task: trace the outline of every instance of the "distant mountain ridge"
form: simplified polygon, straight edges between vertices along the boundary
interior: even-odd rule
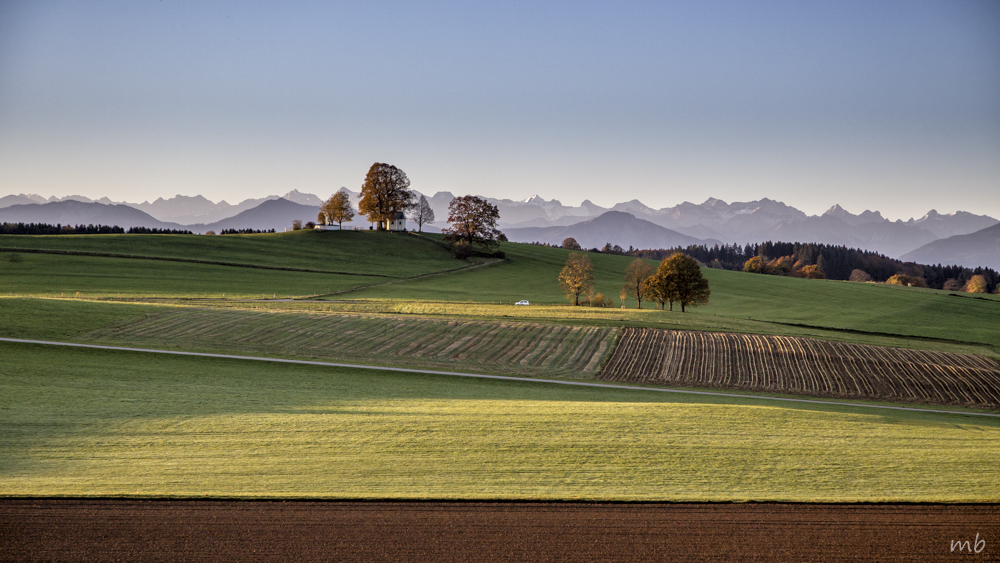
[[[903,255],[903,260],[926,264],[959,265],[972,268],[981,267],[987,267],[1000,270],[1000,223],[972,233],[953,236],[936,240]]]
[[[579,206],[567,206],[559,201],[533,196],[524,200],[488,198],[500,211],[500,228],[506,232],[515,232],[520,239],[534,233],[539,241],[547,241],[557,230],[593,220],[610,211],[622,212],[672,232],[696,240],[743,244],[766,241],[811,242],[839,245],[869,250],[897,258],[940,239],[973,233],[1000,223],[996,218],[962,211],[943,215],[932,209],[919,219],[889,221],[878,211],[866,210],[859,214],[851,213],[839,205],[834,205],[821,215],[809,215],[784,203],[766,198],[754,201],[729,203],[712,197],[700,204],[684,202],[672,207],[655,209],[635,200],[619,203],[607,209],[585,199]],[[9,195],[0,198],[0,212],[17,208],[27,215],[0,214],[6,220],[25,220],[16,217],[43,216],[16,206],[44,206],[71,201],[109,206],[128,207],[143,212],[142,216],[120,213],[121,221],[138,222],[134,225],[164,228],[188,227],[192,230],[229,228],[278,229],[286,226],[278,217],[285,218],[291,208],[268,208],[276,214],[274,219],[267,218],[264,211],[242,216],[266,202],[281,199],[301,206],[302,221],[313,221],[324,198],[293,190],[282,196],[275,195],[246,200],[234,205],[222,201],[214,203],[202,196],[180,196],[135,204],[75,196],[45,198],[36,194]],[[435,224],[425,226],[425,230],[436,231],[447,224],[448,205],[455,195],[450,192],[438,192],[427,198],[436,216]],[[61,211],[52,215],[74,224],[91,222],[96,212],[79,208],[79,216]],[[637,226],[652,238],[637,246],[652,247],[669,235]],[[342,188],[349,193],[356,209],[360,193]],[[568,232],[602,226],[599,222]],[[625,246],[630,243],[604,240],[598,246],[608,242]],[[356,218],[355,224],[364,222],[364,218]],[[531,228],[548,230],[526,231]]]
[[[117,226],[127,228],[137,226],[164,229],[185,229],[185,226],[177,223],[159,221],[142,211],[126,205],[72,200],[65,200],[48,203],[17,204],[0,209],[0,222],[18,223],[40,223],[69,225],[86,224]]]
[[[632,214],[620,211],[607,211],[598,217],[566,226],[509,228],[504,233],[512,242],[542,242],[559,246],[565,238],[573,238],[584,248],[601,248],[608,243],[626,248],[670,248],[700,244],[720,244],[715,240],[704,240],[682,234],[636,217]]]

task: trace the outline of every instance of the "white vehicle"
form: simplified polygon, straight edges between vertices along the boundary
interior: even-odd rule
[[[521,300],[514,304],[516,305],[521,306],[526,306],[530,305],[529,301],[527,300]]]

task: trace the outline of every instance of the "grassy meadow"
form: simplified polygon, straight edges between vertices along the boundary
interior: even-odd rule
[[[0,493],[7,495],[213,496],[242,497],[666,500],[903,501],[1000,501],[1000,421],[951,415],[866,410],[825,405],[780,405],[750,398],[695,397],[652,392],[593,389],[412,374],[302,366],[0,343],[4,391],[0,401]]]
[[[384,232],[301,230],[285,233],[208,236],[200,235],[65,235],[61,236],[15,235],[0,235],[0,249],[27,249],[69,251],[207,261],[289,268],[309,269],[401,278],[455,268],[462,265],[450,257],[449,251],[428,239],[416,235]]]
[[[0,343],[0,495],[95,495],[368,498],[508,498],[654,500],[997,501],[1000,494],[995,464],[1000,426],[994,419],[946,414],[875,411],[843,406],[783,404],[752,398],[701,397],[370,371]],[[546,378],[593,378],[592,361],[623,326],[777,334],[1000,356],[1000,299],[868,284],[795,279],[703,269],[713,289],[710,304],[685,313],[630,309],[569,307],[555,280],[569,252],[531,245],[503,244],[508,260],[480,267],[453,259],[433,235],[307,231],[262,235],[136,235],[0,236],[0,336],[521,375]],[[598,291],[616,300],[628,257],[592,254]],[[348,273],[321,273],[195,263],[188,260]],[[21,253],[10,248],[87,252],[104,256]],[[521,298],[533,301],[529,308],[510,305]],[[115,257],[125,255],[181,261]]]

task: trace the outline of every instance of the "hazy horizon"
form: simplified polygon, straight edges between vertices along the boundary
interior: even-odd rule
[[[842,208],[855,215],[858,215],[866,211],[881,211],[883,217],[890,220],[894,221],[898,219],[905,221],[909,219],[919,219],[924,216],[932,210],[944,215],[952,214],[958,211],[970,211],[963,209],[958,209],[951,211],[944,211],[940,209],[929,208],[923,213],[909,217],[890,217],[880,210],[874,209],[851,209],[841,205]],[[505,199],[513,201],[523,202],[534,197],[541,197],[547,201],[559,201],[562,205],[570,207],[578,207],[582,204],[584,200],[573,202],[562,201],[557,198],[547,198],[540,194],[535,194],[526,198],[511,200],[511,198],[495,197],[486,194],[470,194],[495,199]],[[158,196],[152,199],[146,198],[141,201],[137,200],[111,200],[116,204],[137,204],[152,203],[159,199],[170,200],[177,196],[188,197],[195,197],[203,194],[175,194],[172,196]],[[15,194],[4,194],[0,193],[0,198],[9,195],[38,195],[48,199],[62,199],[80,196],[96,201],[108,196],[91,196],[84,194],[50,195],[21,193]],[[224,201],[229,205],[236,206],[246,200],[258,200],[273,196],[283,197],[290,192],[286,192],[283,194],[277,193],[273,193],[231,201],[223,199],[213,200],[207,197],[205,198],[214,204],[218,204]],[[328,199],[326,195],[297,190],[304,195],[315,195],[321,199]],[[841,204],[832,204],[818,213],[813,213],[805,212],[809,215],[821,215],[835,205]],[[602,207],[610,209],[614,204],[625,203],[633,200],[622,200],[609,205],[603,205],[597,204]],[[726,204],[740,203],[755,200],[724,200]],[[420,190],[416,190],[428,197],[436,195],[439,192],[424,192]],[[360,186],[357,190],[345,186],[336,189],[346,188],[357,194],[360,190]],[[705,200],[693,201],[686,203],[703,204]],[[686,202],[677,202],[673,205],[663,206],[668,208]],[[782,202],[798,209],[805,211],[798,207],[787,202]],[[974,213],[977,215],[990,215],[987,213]],[[467,194],[461,193],[452,194],[456,196]],[[662,209],[662,207],[653,207],[656,209]],[[1000,217],[993,217],[996,219],[1000,219]]]
[[[370,3],[362,5],[155,2],[131,4],[84,2],[20,3],[0,1],[0,194],[78,195],[138,203],[181,194],[234,203],[295,190],[324,197],[343,186],[357,192],[372,161],[389,162],[407,171],[415,189],[430,195],[440,191],[519,200],[535,195],[576,206],[586,198],[605,208],[635,198],[656,209],[714,197],[729,202],[772,198],[817,216],[836,203],[855,214],[870,208],[893,220],[961,210],[1000,218],[1000,4],[992,1],[840,2],[817,5],[792,2],[632,3],[615,4],[523,3],[497,5]]]

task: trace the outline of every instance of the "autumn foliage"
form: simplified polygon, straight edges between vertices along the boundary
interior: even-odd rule
[[[336,222],[342,229],[342,222],[351,222],[355,214],[350,202],[349,196],[344,190],[340,190],[335,194],[326,202],[322,205],[320,215],[324,217],[324,224],[330,224]]]
[[[621,297],[623,305],[626,296],[632,296],[636,298],[637,302],[637,308],[641,308],[641,303],[644,296],[643,289],[643,283],[655,273],[653,269],[645,259],[635,259],[626,269],[623,288],[622,287]]]
[[[482,198],[469,195],[454,198],[449,205],[449,213],[448,222],[451,226],[442,231],[445,235],[445,239],[450,242],[456,247],[463,245],[470,250],[475,246],[479,246],[486,249],[494,248],[500,240],[505,240],[503,233],[498,230],[499,212],[498,208]]]
[[[406,213],[414,207],[415,195],[409,188],[411,182],[402,170],[394,166],[383,163],[374,163],[367,174],[361,190],[361,198],[359,202],[359,212],[371,222],[377,224],[378,230],[385,230],[390,221],[394,220],[397,213]]]
[[[594,282],[593,265],[588,255],[580,252],[573,252],[569,257],[558,278],[560,287],[565,294],[574,301],[574,305],[579,306],[579,296],[586,293],[593,288]]]
[[[682,312],[686,312],[686,307],[707,304],[710,296],[708,281],[703,278],[698,261],[682,253],[676,253],[662,261],[655,274],[646,279],[642,284],[644,293],[648,299],[655,301],[663,308],[665,303],[669,305],[671,311],[675,302],[680,304]]]

